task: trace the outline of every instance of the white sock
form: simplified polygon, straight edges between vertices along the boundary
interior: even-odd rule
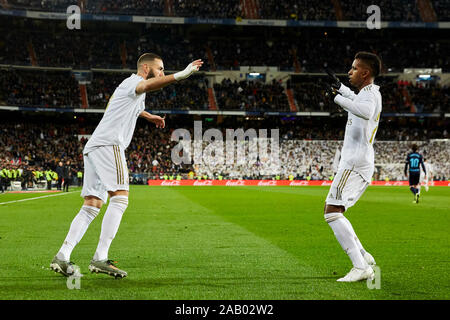
[[[363,257],[366,252],[362,245],[353,228],[349,220],[344,216],[342,217],[347,224],[350,230],[351,231],[357,245],[362,255],[363,255]]]
[[[364,259],[355,239],[354,232],[349,221],[347,222],[343,219],[344,217],[342,213],[336,212],[338,213],[329,213],[325,214],[325,219],[332,229],[338,241],[343,249],[347,254],[352,262],[354,267],[362,269],[366,269],[368,266],[367,262]]]
[[[82,206],[79,212],[75,217],[72,222],[68,233],[64,242],[62,246],[57,254],[57,258],[66,261],[70,261],[70,256],[72,251],[82,238],[91,223],[99,213],[100,209],[95,207],[89,206]]]
[[[94,255],[94,260],[99,261],[108,259],[108,253],[110,245],[116,234],[118,230],[122,217],[122,216],[128,205],[128,196],[115,196],[110,198],[110,202],[103,218],[100,237],[97,249]]]

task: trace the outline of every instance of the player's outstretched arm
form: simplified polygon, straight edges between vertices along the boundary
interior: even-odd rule
[[[199,59],[192,62],[183,70],[174,74],[169,75],[160,77],[155,77],[142,81],[137,85],[135,90],[137,94],[141,94],[147,92],[156,91],[176,81],[179,81],[187,78],[195,72],[197,72],[203,64],[203,60]]]
[[[369,120],[373,115],[375,111],[375,103],[371,100],[364,100],[356,103],[350,99],[338,94],[334,99],[334,102],[339,105],[345,110],[352,113],[356,116],[366,120]]]
[[[148,121],[153,123],[155,124],[157,128],[164,128],[165,126],[165,116],[163,117],[157,116],[145,111],[143,111],[140,115],[140,116]]]
[[[156,91],[176,81],[173,75],[173,74],[165,76],[152,78],[139,82],[135,90],[137,95],[148,92]]]
[[[339,89],[338,90],[339,93],[343,96],[351,100],[354,100],[356,96],[356,94],[349,88],[343,84],[341,84]]]
[[[187,78],[195,72],[199,71],[199,68],[203,65],[203,61],[200,59],[199,59],[192,62],[183,70],[174,74],[173,75],[176,81],[179,81]]]

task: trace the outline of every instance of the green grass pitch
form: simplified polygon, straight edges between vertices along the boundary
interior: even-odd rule
[[[380,289],[369,289],[366,282],[352,283],[337,283],[336,279],[346,274],[351,268],[350,261],[341,248],[323,217],[323,207],[328,187],[162,187],[132,186],[129,206],[123,217],[121,226],[110,250],[110,258],[118,261],[118,266],[130,273],[127,278],[120,280],[101,274],[90,274],[87,268],[96,248],[104,207],[72,254],[72,258],[84,274],[80,282],[80,289],[68,290],[65,277],[50,271],[49,264],[65,238],[70,224],[82,203],[78,190],[67,194],[19,202],[9,202],[43,195],[41,194],[0,194],[0,206],[0,299],[175,299],[179,300],[276,299],[290,300],[313,299],[450,299],[450,187],[431,187],[429,193],[422,189],[421,202],[417,205],[412,203],[412,195],[407,187],[369,187],[359,202],[346,213],[365,248],[374,256],[381,271]]]

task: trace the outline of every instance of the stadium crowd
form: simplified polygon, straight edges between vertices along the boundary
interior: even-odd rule
[[[338,7],[331,1],[316,1],[313,6],[309,0],[290,0],[286,1],[266,0],[260,0],[251,2],[256,6],[257,18],[261,19],[302,20],[337,20],[342,11],[343,20],[364,21],[368,18],[367,7],[371,5],[378,5],[381,9],[382,21],[399,21],[418,22],[422,20],[416,0],[373,0],[369,1],[347,0],[336,1]],[[157,16],[165,15],[183,17],[218,18],[227,18],[231,19],[244,18],[249,18],[241,1],[237,0],[222,1],[218,0],[209,1],[201,0],[174,0],[167,3],[163,0],[117,0],[113,1],[97,0],[80,1],[84,3],[83,9],[86,13],[105,14],[119,14]],[[70,0],[7,0],[4,8],[17,9],[27,9],[48,11],[65,12],[68,6],[75,3]],[[448,1],[440,0],[431,0],[431,5],[438,18],[442,21],[448,21],[450,11]]]
[[[164,0],[117,0],[113,1],[99,0],[88,0],[87,3],[87,11],[92,13],[113,14],[126,14],[139,15],[160,16],[164,15]]]
[[[415,22],[422,22],[416,0],[372,0],[368,1],[354,0],[344,0],[340,1],[345,20],[362,21],[366,21],[368,16],[367,8],[372,5],[376,5],[380,8],[381,18],[382,21],[392,21]]]
[[[269,111],[289,111],[289,105],[282,85],[278,82],[274,80],[270,84],[265,84],[258,81],[232,81],[229,79],[223,79],[221,83],[214,84],[214,88],[218,106],[222,110],[231,110],[254,111],[262,110]]]
[[[106,26],[98,23],[93,23],[81,31],[74,31],[62,28],[55,21],[19,21],[6,16],[4,23],[0,23],[0,63],[7,64],[29,65],[34,63],[40,66],[61,67],[79,69],[102,68],[114,69],[135,68],[136,61],[142,52],[150,51],[161,55],[164,59],[165,69],[174,71],[183,69],[189,61],[199,58],[205,60],[204,71],[225,70],[238,70],[243,66],[273,66],[282,71],[301,72],[323,72],[324,65],[331,67],[337,72],[347,72],[355,52],[362,50],[375,52],[383,59],[383,72],[402,72],[404,68],[441,68],[444,72],[450,70],[450,62],[446,57],[450,47],[445,30],[437,29],[431,34],[426,30],[416,29],[413,37],[409,29],[382,29],[374,33],[364,29],[350,29],[305,28],[279,29],[268,27],[248,27],[243,30],[233,26],[219,27],[208,26],[200,28],[188,25],[181,27],[177,25],[154,25],[150,27],[134,24],[125,29],[118,23]],[[105,28],[101,35],[97,32],[98,28]]]
[[[315,111],[342,112],[337,106],[324,96],[326,80],[323,75],[317,76],[303,75],[293,77],[284,84],[274,80],[268,83],[248,80],[233,81],[228,78],[223,79],[220,83],[212,84],[219,110],[261,111],[290,111],[287,95],[285,89],[292,89],[298,111]],[[3,68],[0,80],[0,103],[4,105],[49,108],[81,108],[81,94],[79,84],[70,71],[58,71],[24,70],[12,68]],[[380,77],[375,82],[381,86],[381,92],[383,96],[383,112],[397,112],[441,113],[450,111],[450,87],[431,83],[398,81],[393,77]],[[167,87],[162,90],[146,95],[146,107],[151,110],[209,110],[208,92],[209,82],[214,79],[199,75],[186,81]],[[114,72],[100,72],[94,71],[91,81],[86,83],[88,104],[90,108],[100,109],[105,108],[117,85],[127,77],[130,73]],[[340,77],[346,83],[345,76]]]
[[[323,77],[302,77],[302,81],[294,83],[288,82],[288,88],[292,89],[294,93],[294,97],[298,110],[302,112],[305,111],[309,112],[314,111],[336,111],[337,109],[328,99],[324,99],[325,89],[325,85],[326,83]]]
[[[126,48],[126,66],[131,69],[134,69],[137,61],[142,52],[154,52],[162,56],[164,63],[165,70],[175,71],[184,69],[188,63],[196,59],[202,59],[205,64],[201,67],[205,70],[210,70],[204,44],[195,39],[191,40],[187,37],[177,34],[175,29],[169,27],[160,31],[156,29],[154,32],[160,35],[143,35],[137,39],[130,39],[130,37],[124,41],[124,45]]]
[[[7,105],[14,105],[38,107],[49,108],[73,108],[80,107],[81,102],[78,83],[70,72],[39,71],[22,71],[10,70],[2,70],[2,75],[0,78],[0,102]]]
[[[437,16],[438,21],[446,21],[446,22],[450,21],[450,2],[447,0],[433,0],[432,3],[435,12]]]
[[[154,94],[146,94],[146,106],[151,110],[196,110],[208,110],[209,106],[208,102],[207,85],[206,79],[201,77],[199,78],[193,77],[187,80],[168,87]]]
[[[164,109],[181,110],[208,110],[207,79],[204,77],[194,77],[167,87],[160,91],[151,93],[146,95],[146,107],[151,110],[160,110]],[[88,94],[89,104],[91,108],[97,108],[101,109],[106,107],[110,97],[113,93],[115,89],[129,74],[117,73],[94,73],[93,80],[90,85],[87,86],[88,90]]]
[[[227,164],[225,156],[221,159],[213,156],[203,156],[203,164],[194,165],[195,176],[206,177],[213,179],[221,176],[227,179],[283,179],[288,180],[290,176],[297,180],[332,180],[337,168],[339,156],[339,150],[342,146],[342,141],[322,140],[313,141],[301,140],[289,140],[281,142],[279,157],[270,158],[270,151],[268,157],[260,159],[245,158],[242,164],[235,163]],[[378,141],[375,145],[375,167],[374,180],[395,181],[405,180],[404,171],[406,155],[411,151],[411,142],[398,142]],[[438,180],[449,180],[450,166],[446,161],[450,160],[449,142],[438,141],[427,143],[419,141],[421,148],[420,152],[434,165],[433,179]],[[227,154],[225,149],[222,154]],[[251,144],[247,142],[246,147]]]
[[[239,70],[241,66],[268,66],[277,67],[282,71],[294,71],[293,61],[292,42],[288,40],[270,39],[256,39],[247,38],[243,39],[229,38],[225,38],[218,40],[211,39],[207,42],[211,50],[215,65],[217,70]]]
[[[45,188],[51,189],[52,183],[56,183],[58,189],[61,189],[61,183],[63,178],[69,179],[69,173],[65,174],[59,170],[58,165],[59,161],[64,161],[65,165],[69,160],[72,173],[70,175],[73,179],[77,178],[76,183],[81,183],[82,163],[81,149],[85,140],[78,140],[78,128],[63,125],[41,124],[23,122],[3,122],[0,129],[0,164],[2,191],[12,181],[20,181],[22,189],[25,190],[29,187],[35,186],[44,181]]]
[[[235,118],[230,117],[221,124],[204,122],[203,130],[217,125],[225,137],[225,128],[279,128],[279,156],[273,160],[270,156],[276,145],[269,140],[266,155],[261,152],[252,158],[248,158],[241,164],[236,157],[234,164],[227,164],[226,159],[221,162],[215,158],[216,154],[208,153],[207,142],[203,143],[203,164],[196,164],[193,157],[190,163],[176,165],[172,160],[172,151],[179,142],[170,140],[172,133],[177,127],[188,128],[194,138],[192,124],[174,116],[173,123],[168,119],[169,126],[162,130],[157,130],[143,120],[139,120],[134,137],[127,151],[127,162],[132,183],[144,183],[149,179],[161,179],[179,176],[183,178],[208,179],[221,177],[225,179],[288,179],[291,175],[296,179],[329,179],[336,170],[336,154],[342,145],[343,125],[334,123],[343,121],[329,119],[325,121],[299,120],[272,118],[264,121],[254,120],[236,122]],[[2,181],[19,180],[24,188],[38,182],[39,178],[58,184],[58,163],[70,161],[75,175],[83,171],[82,150],[89,134],[93,132],[95,124],[79,122],[53,124],[37,121],[10,121],[2,123],[0,131],[0,170],[18,170],[16,176],[6,177],[2,176]],[[406,123],[399,129],[392,129],[399,126],[398,120],[384,120],[380,128],[374,145],[375,153],[376,172],[374,178],[378,180],[404,180],[403,172],[406,156],[413,142],[419,145],[419,151],[435,166],[434,177],[437,180],[450,180],[450,155],[449,134],[444,124],[430,123],[422,127],[416,123],[411,130]],[[433,139],[433,125],[436,131],[438,139]],[[250,142],[246,140],[244,144],[247,148]],[[226,156],[226,144],[222,154]],[[77,182],[82,183],[80,177]]]
[[[174,15],[182,17],[214,18],[224,19],[225,18],[237,19],[236,18],[244,16],[241,4],[239,0],[233,0],[223,1],[217,0],[207,1],[175,0],[173,2]]]
[[[336,16],[333,5],[331,1],[316,1],[312,7],[310,0],[290,0],[286,1],[268,0],[259,0],[259,19],[280,19],[303,20],[336,20]]]

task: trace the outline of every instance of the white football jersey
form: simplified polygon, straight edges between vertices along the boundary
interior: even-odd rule
[[[145,108],[145,100],[146,94],[144,93],[138,95],[135,91],[136,87],[144,78],[135,74],[133,74],[124,80],[115,90],[109,101],[104,114],[100,122],[83,150],[83,154],[86,154],[100,146],[106,146],[115,145],[124,150],[129,146],[136,126],[137,119]]]
[[[370,182],[374,171],[374,152],[373,145],[379,122],[382,109],[382,100],[378,85],[372,84],[366,86],[357,94],[342,84],[338,91],[342,94],[335,97],[334,101],[348,112],[348,118],[345,133],[343,146],[341,152],[341,159],[339,165],[339,169],[349,169],[358,172],[366,181]]]
[[[427,174],[432,175],[434,169],[433,168],[432,164],[428,162],[426,162],[424,163]]]

